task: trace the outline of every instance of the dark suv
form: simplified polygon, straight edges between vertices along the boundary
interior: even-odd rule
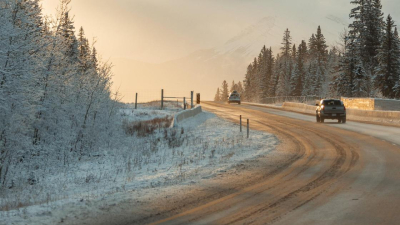
[[[339,124],[340,123],[346,123],[346,109],[342,101],[341,100],[333,99],[324,99],[322,100],[316,104],[318,106],[316,110],[316,121],[319,122],[324,123],[325,118],[326,119],[337,119]]]
[[[232,103],[238,103],[239,105],[241,104],[240,95],[237,91],[233,91],[233,92],[229,94],[228,98],[228,102],[229,104]]]

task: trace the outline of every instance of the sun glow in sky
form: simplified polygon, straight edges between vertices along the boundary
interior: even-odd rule
[[[289,28],[294,31],[293,35],[301,35],[301,28],[290,27],[290,22],[294,19],[308,17],[312,14],[331,14],[341,18],[346,22],[351,6],[349,0],[216,0],[73,0],[71,4],[72,12],[75,17],[75,23],[77,27],[83,26],[90,38],[97,37],[98,47],[105,58],[124,57],[147,62],[161,62],[181,57],[199,49],[215,47],[223,43],[251,24],[266,16],[279,16],[279,20],[286,20]],[[391,13],[395,21],[400,20],[400,3],[396,0],[383,0],[384,11]],[[59,2],[58,0],[42,0],[43,6],[46,14],[53,14]],[[310,36],[309,32],[304,35]]]
[[[325,18],[329,15],[333,15],[346,23],[349,21],[348,15],[352,7],[349,0],[213,0],[72,0],[71,7],[74,18],[76,29],[83,25],[89,40],[96,39],[96,47],[105,60],[115,61],[116,66],[119,66],[116,59],[133,60],[148,63],[162,63],[183,57],[197,50],[212,48],[222,45],[247,27],[267,16],[275,16],[282,26],[282,32],[275,35],[281,36],[284,28],[289,28],[292,32],[293,39],[296,44],[303,39],[307,39],[320,23],[314,18]],[[390,13],[395,21],[400,25],[400,2],[396,0],[382,0],[385,16]],[[129,68],[118,70],[114,80],[115,85],[123,89],[135,78],[131,76],[131,81],[127,77]],[[45,15],[53,14],[60,0],[42,0]],[[309,21],[303,26],[293,26],[294,21]],[[266,39],[266,45],[277,46],[281,43],[271,43]],[[327,42],[331,44],[336,41],[331,39]]]

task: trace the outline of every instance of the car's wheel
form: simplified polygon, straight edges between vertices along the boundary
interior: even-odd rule
[[[238,102],[238,105],[241,105],[241,102]]]
[[[320,116],[316,115],[316,122],[319,123],[320,121],[319,117]]]
[[[342,123],[346,123],[346,117],[342,119]]]
[[[342,121],[339,117],[338,122],[338,123],[342,123]]]
[[[325,120],[322,116],[320,119],[321,123],[324,123],[324,119]]]

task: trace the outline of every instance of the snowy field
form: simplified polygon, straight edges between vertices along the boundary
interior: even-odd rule
[[[39,169],[32,176],[36,183],[10,189],[0,194],[0,224],[52,224],[67,220],[67,215],[62,214],[69,209],[79,210],[79,206],[86,207],[88,202],[102,200],[116,204],[129,195],[129,199],[136,190],[145,190],[157,192],[158,188],[197,183],[203,180],[212,178],[216,175],[245,160],[267,154],[273,150],[278,143],[277,138],[273,135],[255,131],[251,131],[251,138],[247,139],[244,135],[240,133],[238,125],[221,119],[210,113],[204,112],[183,122],[176,128],[169,127],[172,118],[175,113],[182,109],[178,106],[168,103],[165,111],[158,110],[158,106],[143,105],[137,110],[132,109],[132,105],[127,105],[120,110],[121,130],[126,131],[117,139],[118,143],[109,147],[105,146],[101,154],[83,158],[79,161],[73,162],[67,167],[58,166],[46,161],[47,168]],[[93,210],[99,210],[100,205],[95,205]]]

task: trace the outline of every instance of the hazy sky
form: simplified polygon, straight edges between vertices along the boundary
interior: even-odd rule
[[[270,39],[265,41],[265,45],[276,47],[280,44],[284,29],[289,28],[293,37],[294,43],[299,43],[302,39],[307,40],[316,29],[318,25],[323,25],[322,30],[327,38],[328,44],[334,44],[339,33],[350,22],[348,17],[351,7],[350,0],[72,0],[71,6],[76,28],[83,26],[89,40],[96,38],[96,47],[104,60],[109,60],[115,64],[114,89],[120,88],[126,97],[124,101],[132,101],[132,90],[143,89],[151,89],[158,90],[166,86],[162,84],[155,85],[153,76],[149,81],[138,82],[138,78],[149,77],[155,72],[142,72],[148,69],[149,65],[142,68],[132,65],[126,60],[131,60],[148,63],[160,63],[183,57],[197,50],[211,48],[218,48],[250,26],[266,17],[273,17],[277,23],[273,34],[269,35]],[[391,14],[396,23],[400,25],[400,0],[382,0],[384,15]],[[45,14],[53,14],[60,0],[41,0]],[[161,75],[154,76],[173,77],[174,74],[168,74],[161,71]],[[328,17],[340,22],[337,23],[326,23]],[[244,74],[245,66],[234,68]],[[212,92],[207,90],[207,96],[213,96]],[[180,85],[187,88],[191,83]],[[218,82],[210,85],[217,86]],[[121,60],[127,62],[122,64]],[[148,86],[143,86],[144,82]]]
[[[246,27],[266,16],[276,16],[290,27],[290,21],[305,18],[319,14],[326,15],[331,14],[346,21],[351,6],[349,0],[222,0],[73,0],[71,5],[77,27],[83,26],[89,37],[97,37],[97,47],[105,58],[123,57],[148,62],[161,62],[180,57],[199,49],[215,47],[222,44]],[[400,20],[400,4],[398,0],[383,0],[384,12],[393,14],[394,20]],[[58,4],[58,0],[42,0],[45,13],[53,13]],[[311,34],[301,34],[301,29],[296,28],[291,29],[299,32],[293,32],[293,37]]]

